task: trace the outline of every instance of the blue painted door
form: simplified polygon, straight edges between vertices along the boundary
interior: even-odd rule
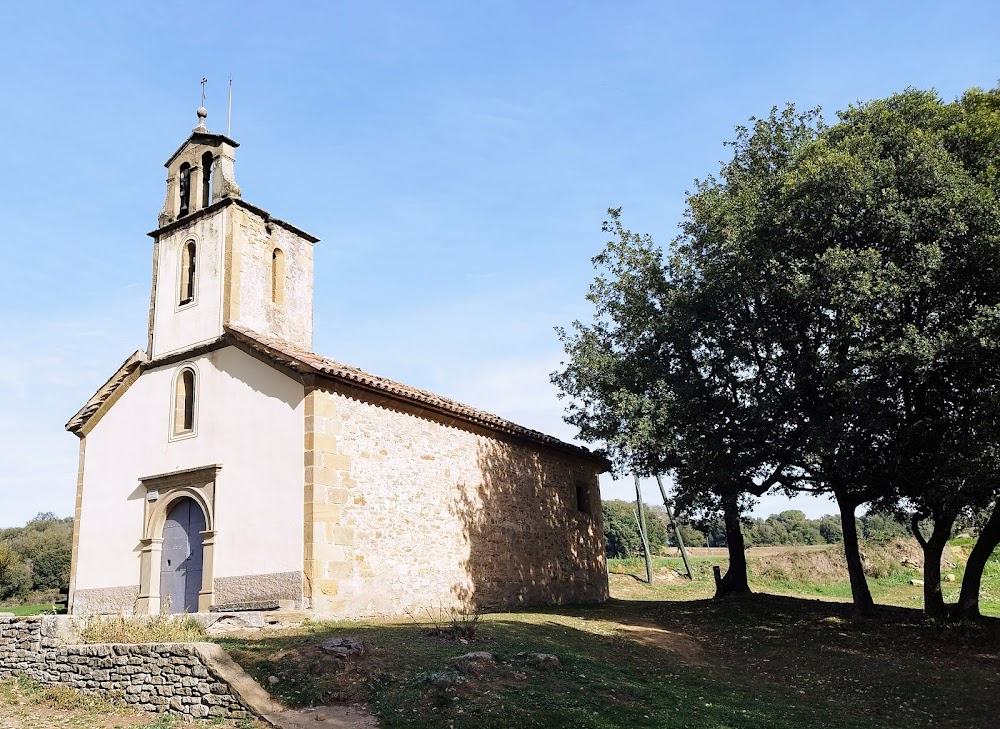
[[[198,597],[202,581],[202,538],[200,533],[206,529],[205,518],[200,506],[190,498],[184,496],[171,507],[164,526],[161,559],[160,591],[162,611],[173,613],[198,612]]]

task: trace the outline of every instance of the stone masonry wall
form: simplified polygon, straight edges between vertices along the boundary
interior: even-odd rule
[[[282,339],[308,351],[312,349],[313,321],[313,245],[282,226],[270,223],[254,212],[237,206],[233,208],[233,225],[238,229],[237,244],[232,253],[234,284],[231,288],[229,310],[233,321],[255,331]],[[283,251],[285,259],[284,301],[280,304],[272,302],[272,254],[276,247]]]
[[[0,618],[0,680],[23,674],[45,684],[60,684],[89,693],[97,693],[123,701],[133,707],[152,712],[171,711],[195,718],[215,717],[240,718],[254,714],[214,667],[211,653],[222,650],[213,644],[136,644],[59,645],[54,621],[39,616],[20,618]]]
[[[316,387],[306,390],[306,589],[316,614],[337,617],[388,616],[443,608],[490,609],[527,605],[604,601],[608,593],[598,482],[599,465],[587,458],[503,436],[340,385],[336,391]]]

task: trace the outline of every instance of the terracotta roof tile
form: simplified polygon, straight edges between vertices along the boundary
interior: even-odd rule
[[[285,341],[265,336],[240,326],[231,324],[225,328],[236,340],[298,372],[316,374],[372,390],[386,393],[404,401],[414,402],[434,410],[458,417],[468,422],[522,438],[542,445],[596,461],[607,468],[606,459],[584,447],[571,444],[538,431],[524,427],[495,415],[463,404],[428,391],[409,386],[298,348]]]
[[[463,404],[428,391],[409,386],[298,348],[285,341],[265,336],[238,325],[226,325],[226,336],[210,344],[212,349],[225,346],[227,339],[249,348],[283,366],[301,374],[311,374],[391,396],[400,401],[414,403],[421,407],[452,416],[470,423],[596,462],[606,470],[611,466],[604,457],[585,448],[517,424],[493,414]],[[163,359],[150,361],[145,352],[136,351],[66,424],[66,429],[79,435],[86,424],[123,385],[127,385],[130,377],[139,368],[155,368],[166,363]],[[175,355],[166,360],[176,359]],[[203,346],[194,349],[201,351]]]
[[[140,366],[147,361],[146,353],[138,350],[131,355],[109,379],[68,422],[65,427],[69,431],[76,433],[101,407],[115,392],[130,375]]]

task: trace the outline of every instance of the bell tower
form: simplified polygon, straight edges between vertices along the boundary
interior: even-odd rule
[[[166,197],[163,207],[158,217],[158,224],[162,227],[225,198],[241,198],[241,191],[234,177],[235,150],[240,144],[223,135],[210,133],[205,124],[208,112],[204,107],[197,108],[198,124],[188,139],[165,164],[168,171]]]
[[[313,246],[319,239],[242,200],[242,194],[234,174],[236,142],[225,135],[210,133],[205,123],[208,113],[202,106],[197,111],[198,123],[188,138],[167,161],[166,198],[157,219],[158,228],[149,234],[154,240],[152,288],[147,351],[152,360],[175,356],[218,340],[232,323],[311,352],[313,311]]]

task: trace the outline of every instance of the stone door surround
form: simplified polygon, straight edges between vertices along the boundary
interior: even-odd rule
[[[203,564],[202,583],[198,599],[198,612],[209,612],[214,600],[215,488],[216,478],[222,467],[219,463],[206,466],[143,477],[139,479],[145,490],[142,547],[140,563],[140,584],[136,610],[138,614],[159,614],[161,608],[160,583],[160,566],[164,524],[170,508],[179,498],[189,497],[201,508],[205,516],[206,530],[201,532],[203,549]]]

